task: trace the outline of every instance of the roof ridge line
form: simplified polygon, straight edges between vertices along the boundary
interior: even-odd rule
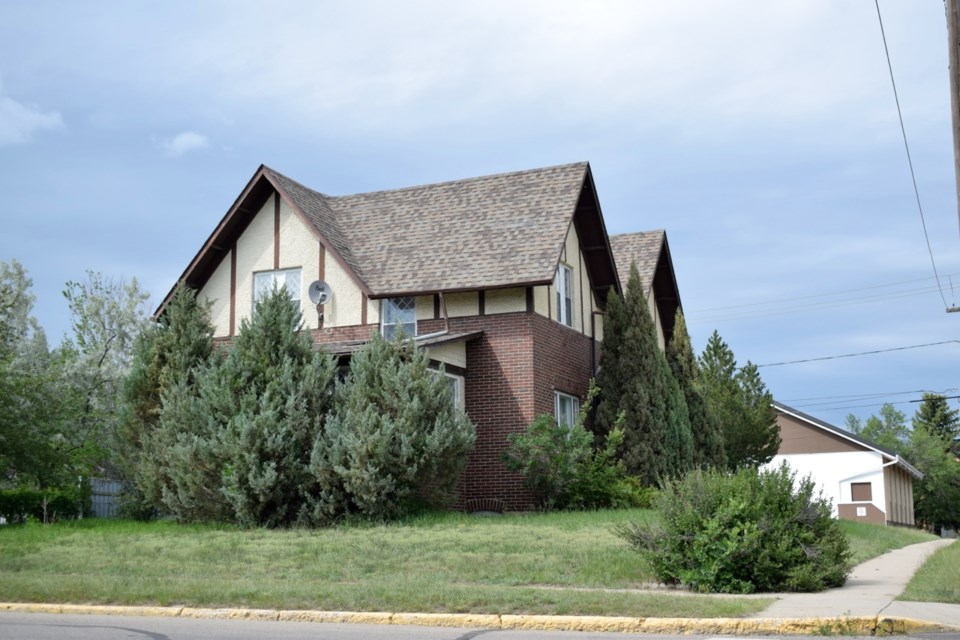
[[[431,187],[436,187],[457,184],[471,183],[483,180],[509,176],[518,176],[565,168],[590,166],[588,161],[579,161],[581,162],[568,163],[518,171],[506,171],[485,175],[420,184],[411,186],[362,192],[333,196],[321,194],[328,198],[336,200],[362,196],[411,191]]]

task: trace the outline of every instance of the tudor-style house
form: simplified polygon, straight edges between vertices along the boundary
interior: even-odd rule
[[[277,284],[286,287],[301,306],[305,326],[316,344],[345,360],[376,331],[390,337],[398,325],[445,370],[453,401],[469,415],[477,429],[476,444],[460,483],[458,506],[467,509],[527,509],[533,504],[518,475],[507,470],[500,460],[509,434],[522,431],[540,414],[554,414],[560,423],[572,423],[597,368],[607,296],[625,286],[631,259],[637,262],[662,344],[669,338],[679,299],[664,231],[608,238],[589,164],[580,163],[386,191],[329,197],[261,165],[180,277],[211,304],[216,339],[228,341],[251,312],[256,299]],[[318,306],[310,297],[310,285],[320,280],[328,294]],[[156,313],[160,314],[173,293],[172,289]]]

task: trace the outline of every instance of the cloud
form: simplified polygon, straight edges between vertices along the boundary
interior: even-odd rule
[[[161,141],[161,145],[165,152],[170,157],[178,157],[190,152],[208,148],[209,144],[207,137],[191,131],[187,131],[178,134],[172,138]]]
[[[35,133],[41,131],[53,131],[62,129],[64,125],[60,113],[55,111],[43,112],[34,107],[26,105],[4,95],[2,84],[0,82],[0,147],[4,146],[22,144],[29,142]]]

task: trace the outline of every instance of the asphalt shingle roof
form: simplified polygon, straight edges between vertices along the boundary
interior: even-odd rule
[[[648,294],[653,281],[663,245],[665,231],[661,229],[652,231],[623,234],[610,236],[610,242],[622,289],[626,289],[629,277],[631,263],[635,261],[642,282],[644,293]]]
[[[328,196],[310,189],[274,171],[264,168],[296,206],[303,212],[374,295],[506,287],[551,281],[588,171],[586,162],[393,190],[344,196]]]

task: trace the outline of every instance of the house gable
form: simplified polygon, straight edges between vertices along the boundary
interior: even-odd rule
[[[636,263],[644,294],[647,299],[651,315],[657,330],[659,345],[663,348],[672,338],[677,311],[682,307],[665,230],[660,230],[616,235],[610,237],[610,243],[616,263],[616,267],[621,288],[625,291],[629,278],[631,264]]]
[[[831,432],[816,427],[794,416],[777,411],[777,423],[780,430],[781,442],[778,453],[783,455],[794,454],[807,454],[867,451],[866,447],[848,439],[843,438]]]

